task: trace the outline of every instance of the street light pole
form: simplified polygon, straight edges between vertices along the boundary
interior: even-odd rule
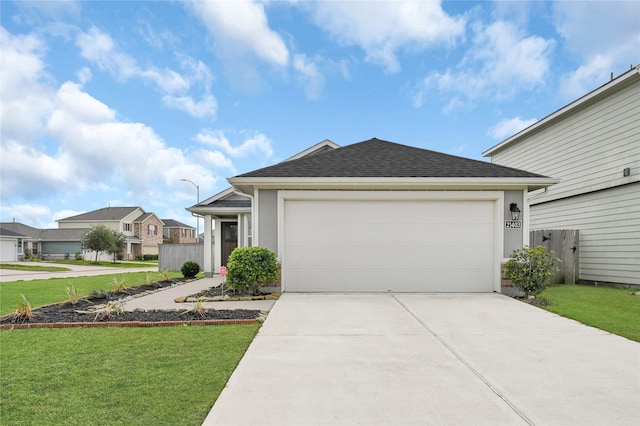
[[[196,189],[197,191],[197,204],[199,204],[199,185],[188,179],[183,179],[185,178],[179,180],[191,183]],[[200,216],[196,215],[197,227],[196,242],[199,242],[199,217]]]

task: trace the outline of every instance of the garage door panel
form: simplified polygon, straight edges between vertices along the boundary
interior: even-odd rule
[[[494,200],[456,201],[410,200],[287,200],[284,205],[284,253],[283,270],[286,291],[424,291],[432,292],[453,291],[492,291],[494,279]]]
[[[468,284],[470,276],[486,276],[488,271],[484,269],[472,270],[451,269],[449,270],[422,268],[415,270],[410,274],[402,274],[390,268],[370,268],[364,269],[354,268],[339,270],[327,268],[312,270],[291,270],[287,278],[300,284],[293,291],[302,292],[440,292],[482,292],[491,291],[492,283],[490,279],[486,279],[470,288]]]

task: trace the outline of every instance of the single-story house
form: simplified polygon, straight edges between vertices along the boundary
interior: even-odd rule
[[[528,203],[530,207],[530,226],[532,230],[575,229],[579,231],[579,281],[595,283],[616,283],[640,285],[640,66],[637,66],[551,114],[486,151],[483,155],[490,158],[492,163],[512,167],[559,178],[560,184],[528,193]]]
[[[23,242],[27,237],[11,230],[0,227],[0,262],[13,262],[21,260],[24,260]]]
[[[375,139],[340,147],[329,141],[324,141],[283,162],[228,179],[232,187],[188,209],[205,217],[205,273],[210,275],[225,263],[225,244],[232,241],[237,246],[261,246],[275,251],[281,264],[282,291],[303,292],[501,292],[501,265],[511,252],[529,242],[527,192],[548,187],[558,181],[552,178],[522,170]],[[215,220],[215,253],[207,253],[211,248],[210,234]]]

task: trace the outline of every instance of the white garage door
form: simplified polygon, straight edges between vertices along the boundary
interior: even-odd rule
[[[495,261],[494,256],[495,225],[493,200],[386,200],[285,200],[283,240],[284,247],[283,268],[285,291],[304,292],[387,292],[492,292],[494,288]]]
[[[4,262],[13,261],[17,261],[16,248],[16,242],[13,240],[0,240],[0,261]]]

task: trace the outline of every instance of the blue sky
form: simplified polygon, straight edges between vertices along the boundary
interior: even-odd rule
[[[0,55],[1,221],[14,220],[36,227],[58,227],[54,220],[107,206],[139,206],[164,218],[172,218],[195,226],[195,221],[184,208],[196,203],[196,189],[182,178],[199,184],[201,200],[227,188],[226,178],[280,161],[326,138],[344,146],[373,137],[480,160],[481,152],[602,84],[640,62],[640,2],[580,1],[531,2],[309,1],[89,1],[1,1]]]

